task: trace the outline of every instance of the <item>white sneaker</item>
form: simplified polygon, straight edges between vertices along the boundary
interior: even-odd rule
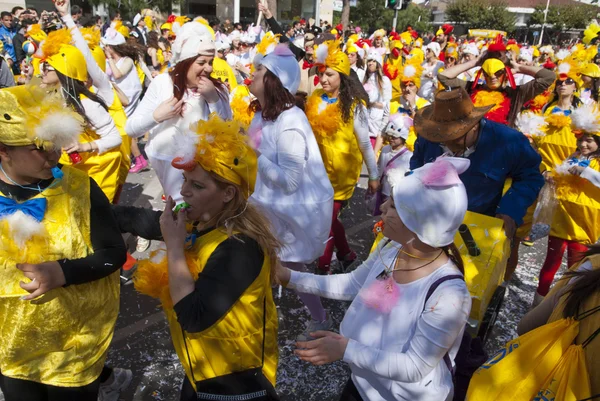
[[[296,340],[304,342],[309,341],[315,340],[315,338],[311,337],[310,333],[318,331],[331,331],[333,327],[333,322],[330,315],[327,310],[326,316],[326,320],[321,322],[316,321],[311,319],[307,325],[306,329],[302,333],[297,336]]]
[[[120,395],[122,391],[126,390],[130,384],[132,380],[132,371],[128,369],[114,368],[111,376],[112,380],[110,379],[106,382],[100,384],[99,394],[98,401],[118,401]]]
[[[137,241],[136,250],[136,251],[140,253],[144,252],[149,248],[151,244],[151,240],[143,239],[145,238],[138,237]]]

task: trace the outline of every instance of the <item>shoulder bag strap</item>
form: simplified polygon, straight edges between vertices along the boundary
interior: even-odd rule
[[[389,168],[393,162],[394,161],[399,157],[401,156],[409,150],[405,147],[400,152],[392,157],[386,164],[383,170],[382,175],[380,181],[382,182],[384,181],[382,181],[386,174]]]

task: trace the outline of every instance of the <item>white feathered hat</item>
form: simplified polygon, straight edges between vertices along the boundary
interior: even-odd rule
[[[216,45],[212,34],[204,24],[194,21],[183,24],[177,33],[177,37],[172,46],[172,54],[171,63],[174,65],[181,61],[192,57],[205,56],[215,56],[216,50]]]

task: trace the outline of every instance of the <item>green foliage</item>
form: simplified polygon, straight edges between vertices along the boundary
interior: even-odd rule
[[[566,5],[558,6],[550,6],[548,9],[546,24],[552,26],[553,30],[560,31],[575,29],[585,29],[592,19],[597,15],[597,8],[583,4],[575,7]],[[542,25],[544,21],[544,16],[545,6],[538,5],[527,24],[530,26]]]
[[[446,12],[446,20],[465,25],[467,29],[496,29],[511,32],[515,30],[515,15],[508,11],[506,3],[499,1],[475,0],[458,0],[448,5]]]
[[[350,19],[355,26],[360,26],[365,32],[381,28],[388,30],[392,27],[394,11],[385,7],[385,0],[359,0],[356,7],[350,7]],[[399,10],[398,15],[397,31],[401,32],[409,25],[421,33],[426,32],[431,30],[431,26],[432,16],[430,10],[411,3],[406,10]]]

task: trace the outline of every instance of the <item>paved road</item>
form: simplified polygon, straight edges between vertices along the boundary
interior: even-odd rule
[[[136,293],[132,286],[122,286],[121,309],[113,342],[109,353],[108,362],[111,366],[129,368],[134,372],[134,379],[128,391],[122,395],[122,400],[178,400],[179,387],[182,381],[183,373],[171,343],[169,329],[157,301]],[[302,331],[309,314],[292,291],[275,288],[274,292],[280,316],[280,331],[279,335],[280,357],[277,387],[284,401],[335,401],[348,378],[349,369],[341,362],[322,367],[315,367],[299,360],[292,353],[295,336]],[[545,244],[537,243],[533,248],[521,248],[521,264],[517,274],[510,286],[503,309],[494,330],[493,337],[486,345],[492,352],[513,336],[516,323],[529,307],[536,284],[536,278],[545,254]],[[374,220],[367,215],[362,203],[364,195],[364,181],[357,189],[348,209],[343,212],[342,217],[351,246],[361,258],[365,259],[374,238],[371,231]],[[153,172],[149,171],[130,176],[122,196],[123,203],[145,207],[162,208],[160,186]],[[325,304],[338,326],[349,303],[324,300]],[[137,257],[146,257],[147,253],[141,254],[133,253]],[[136,245],[131,241],[132,251]],[[153,243],[151,249],[159,245]]]

